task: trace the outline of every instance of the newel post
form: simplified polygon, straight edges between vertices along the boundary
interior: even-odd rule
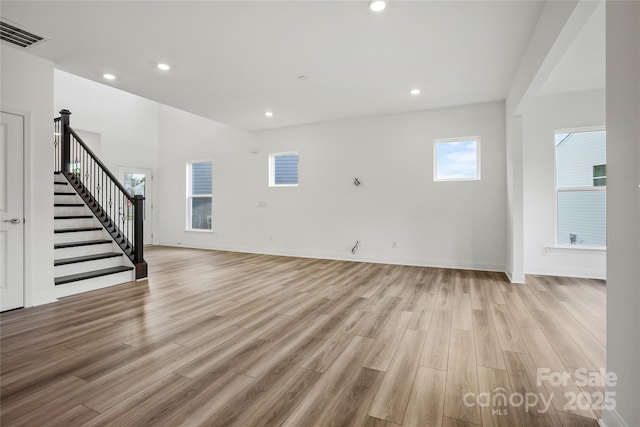
[[[136,279],[147,277],[147,264],[144,260],[143,250],[144,240],[143,224],[144,218],[144,197],[141,195],[134,195],[133,205],[135,214],[134,219],[134,260],[136,276]]]
[[[61,119],[60,123],[61,141],[61,168],[63,173],[69,173],[71,169],[71,135],[68,129],[70,122],[71,111],[64,109],[60,111]]]

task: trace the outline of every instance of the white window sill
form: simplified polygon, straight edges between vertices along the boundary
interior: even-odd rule
[[[481,177],[476,177],[474,178],[453,178],[449,179],[441,178],[434,178],[434,182],[466,182],[481,181]]]
[[[559,245],[555,246],[552,246],[544,248],[550,252],[573,252],[578,253],[583,252],[606,252],[606,247],[591,246],[573,245],[567,246],[569,245]]]
[[[186,229],[183,231],[188,232],[205,233],[213,233],[214,231],[214,230],[196,229]]]

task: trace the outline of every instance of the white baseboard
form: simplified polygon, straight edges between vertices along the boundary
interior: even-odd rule
[[[603,412],[602,417],[599,421],[600,427],[630,427],[623,419],[615,409],[604,409]]]
[[[235,247],[214,247],[205,245],[201,245],[166,243],[156,243],[162,246],[190,248],[212,250],[281,256],[344,261],[364,262],[380,264],[402,265],[437,268],[442,268],[472,270],[484,271],[501,272],[505,271],[504,265],[486,263],[482,263],[460,260],[432,259],[428,260],[422,259],[394,259],[379,257],[369,257],[358,254],[350,256],[345,256],[341,254],[329,252],[309,251],[302,252],[283,249],[262,250],[253,248]]]
[[[37,295],[37,294],[32,296],[31,306],[38,306],[56,302],[57,300],[55,296],[53,295],[45,294],[47,295]],[[26,304],[24,308],[28,307]]]
[[[606,280],[606,271],[597,270],[575,269],[551,268],[546,268],[527,268],[527,274],[548,276],[565,277],[582,278],[593,279]]]
[[[525,282],[525,274],[521,272],[512,272],[506,271],[505,273],[509,279],[511,283],[524,284]]]

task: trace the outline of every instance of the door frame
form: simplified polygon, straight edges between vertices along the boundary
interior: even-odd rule
[[[31,190],[31,155],[32,151],[31,140],[31,125],[32,112],[4,105],[0,105],[0,111],[23,117],[23,224],[23,308],[32,307],[32,270],[33,266],[32,257],[32,247],[31,243],[32,239]]]
[[[119,181],[121,178],[120,173],[122,169],[150,171],[151,173],[151,192],[150,192],[152,199],[151,204],[151,208],[147,210],[146,214],[150,212],[151,225],[150,233],[151,237],[151,242],[145,242],[144,246],[150,246],[154,245],[155,229],[155,211],[153,207],[153,199],[155,199],[155,185],[153,177],[154,175],[154,169],[150,167],[131,166],[122,164],[116,164],[116,176]],[[121,183],[124,185],[124,182]],[[146,194],[145,197],[146,200]]]

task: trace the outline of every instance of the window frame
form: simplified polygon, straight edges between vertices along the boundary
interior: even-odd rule
[[[269,161],[268,182],[268,186],[273,188],[290,187],[300,187],[300,155],[298,151],[287,151],[285,152],[281,152],[269,153]],[[294,184],[275,184],[275,158],[279,156],[283,156],[285,155],[296,155],[298,160],[297,182]]]
[[[199,160],[187,161],[186,174],[186,205],[187,203],[186,212],[186,226],[185,231],[194,232],[213,232],[213,165],[211,159],[206,159],[204,160]],[[192,178],[192,165],[199,163],[209,163],[211,166],[211,185],[212,193],[205,195],[193,195]],[[210,198],[211,200],[212,212],[210,224],[209,223],[210,228],[208,229],[193,228],[192,219],[192,202],[194,198]]]
[[[564,134],[605,131],[605,148],[606,146],[606,126],[587,126],[589,127],[569,128],[554,129],[553,134],[553,155],[554,165],[553,169],[554,175],[553,174],[554,195],[555,221],[554,240],[555,248],[583,250],[606,250],[606,241],[604,245],[567,245],[558,241],[559,224],[560,220],[559,215],[559,192],[565,192],[588,191],[606,191],[607,186],[575,187],[558,187],[558,179],[556,141],[556,134]],[[605,165],[607,164],[605,159]]]
[[[433,147],[433,182],[458,182],[481,181],[481,137],[477,135],[473,136],[460,137],[448,138],[439,138],[434,140]],[[444,143],[463,142],[467,141],[476,141],[476,177],[470,178],[438,178],[438,161],[437,154],[438,144]]]

